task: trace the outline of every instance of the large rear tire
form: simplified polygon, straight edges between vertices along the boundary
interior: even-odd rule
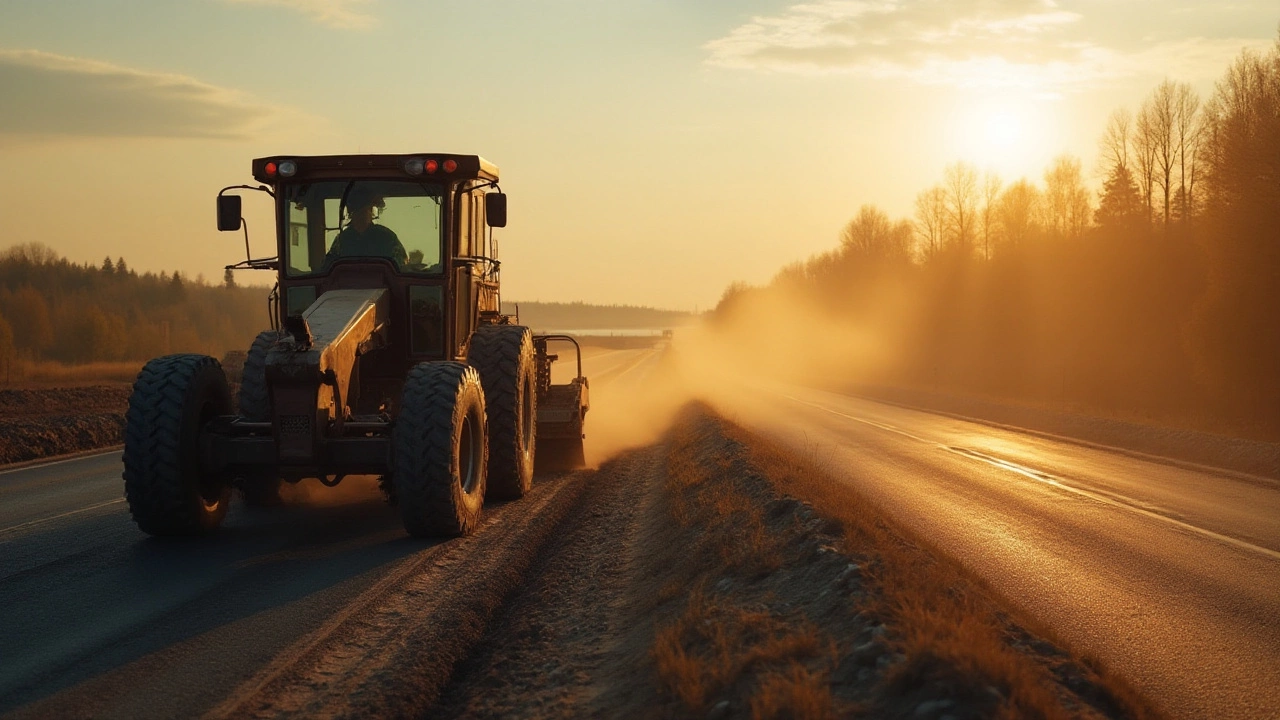
[[[259,333],[249,348],[244,365],[238,396],[239,414],[247,420],[255,422],[268,422],[271,418],[270,396],[265,374],[268,351],[280,336],[277,332],[269,330]]]
[[[244,364],[238,396],[239,415],[245,419],[254,422],[269,422],[271,418],[271,401],[266,375],[267,354],[278,339],[280,334],[272,329],[259,333],[248,350]],[[241,490],[245,505],[251,507],[277,507],[284,504],[281,491],[284,482],[278,477],[268,476],[252,476],[241,478]]]
[[[489,430],[490,452],[487,497],[498,500],[512,500],[521,498],[531,489],[536,448],[536,371],[532,332],[527,327],[507,325],[492,325],[479,328],[472,337],[468,352],[468,363],[479,372],[484,391]]]
[[[192,535],[210,532],[219,526],[226,513],[232,487],[224,479],[209,473],[202,463],[200,433],[205,424],[216,416],[231,414],[231,397],[225,375],[217,359],[200,355],[173,355],[148,361],[135,382],[126,416],[123,459],[126,500],[135,523],[146,533],[159,536]]]
[[[459,362],[428,362],[415,365],[406,380],[393,432],[393,485],[405,528],[411,535],[422,537],[457,536],[472,532],[479,524],[485,491],[488,450],[484,392],[476,370]]]

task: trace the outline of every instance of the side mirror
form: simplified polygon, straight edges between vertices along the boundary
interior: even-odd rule
[[[506,227],[507,223],[507,199],[504,193],[490,193],[485,196],[486,223],[491,227],[499,228]]]
[[[219,231],[239,231],[242,224],[242,198],[237,195],[218,195],[217,200],[217,223]]]

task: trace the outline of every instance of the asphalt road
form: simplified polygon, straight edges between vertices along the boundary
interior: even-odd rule
[[[730,386],[711,399],[729,418],[779,439],[826,468],[899,521],[954,557],[1076,649],[1109,664],[1176,718],[1280,718],[1280,483],[1145,458],[827,392],[795,387]],[[212,538],[179,542],[151,540],[135,529],[123,504],[119,452],[0,473],[0,661],[0,713],[23,713],[61,701],[101,717],[186,716],[209,709],[303,635],[319,627],[373,586],[438,550],[440,544],[410,540],[372,483],[345,483],[334,491],[315,486],[284,509],[250,511],[235,505],[222,532]],[[642,387],[657,358],[651,351],[591,351],[585,362],[596,402],[623,385]]]
[[[1280,718],[1280,483],[1018,432],[839,394],[789,386],[751,387],[717,394],[714,404],[735,421],[766,433],[813,460],[930,543],[954,557],[1076,649],[1115,669],[1175,718]]]
[[[373,478],[351,478],[332,490],[304,480],[285,508],[247,509],[235,502],[221,530],[212,537],[177,541],[148,538],[133,525],[124,500],[119,451],[0,472],[0,705],[0,714],[46,714],[51,707],[97,717],[192,717],[213,707],[298,639],[324,624],[375,585],[438,549],[440,543],[411,539],[404,533],[397,510],[385,502]],[[633,382],[653,364],[652,350],[591,350],[583,358],[593,389]],[[559,362],[556,381],[563,381],[571,362]],[[491,512],[518,512],[521,503],[512,503]]]

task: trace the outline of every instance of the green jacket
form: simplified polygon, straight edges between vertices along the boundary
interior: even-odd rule
[[[363,257],[389,258],[399,267],[407,262],[407,252],[395,233],[384,226],[372,224],[362,233],[349,226],[340,232],[326,256],[325,266],[340,258]]]

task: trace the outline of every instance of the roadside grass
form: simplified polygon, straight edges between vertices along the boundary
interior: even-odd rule
[[[832,479],[816,462],[725,422],[725,434],[746,447],[750,461],[782,494],[808,502],[818,515],[840,524],[847,548],[867,559],[863,572],[869,590],[860,602],[862,610],[880,619],[889,628],[888,641],[902,659],[889,667],[878,702],[880,712],[895,715],[909,713],[908,695],[922,686],[931,686],[957,701],[989,706],[993,718],[1063,718],[1085,710],[1061,688],[1068,687],[1095,711],[1111,717],[1152,718],[1160,717],[1137,691],[1093,660],[1071,656],[1060,650],[1065,645],[1032,619],[1011,616],[1008,602],[922,539],[889,524],[846,484]],[[1083,679],[1078,674],[1092,670],[1097,676]]]
[[[667,512],[678,528],[671,540],[685,544],[669,558],[669,577],[656,593],[655,604],[684,603],[671,622],[657,625],[650,653],[661,689],[680,707],[676,715],[704,717],[725,701],[732,701],[733,712],[722,709],[718,715],[737,717],[748,707],[754,719],[824,720],[843,716],[849,708],[832,694],[829,676],[839,663],[839,649],[812,621],[802,615],[781,613],[767,604],[746,602],[729,588],[771,575],[784,564],[784,541],[769,531],[761,504],[739,483],[741,452],[723,448],[708,451],[707,437],[697,432],[675,432],[668,439],[663,497]]]
[[[706,712],[710,700],[733,689],[734,684],[744,685],[753,718],[790,718],[818,720],[837,716],[825,668],[811,669],[808,664],[816,661],[834,664],[835,646],[822,638],[816,627],[808,622],[792,623],[767,611],[743,607],[698,590],[691,595],[683,615],[658,633],[653,650],[659,678],[665,689],[679,699],[686,710],[697,713]]]
[[[701,444],[695,433],[683,433],[672,439],[665,475],[667,495],[671,502],[671,514],[682,527],[697,526],[707,533],[725,565],[734,570],[751,573],[766,574],[778,568],[782,560],[774,541],[766,530],[763,513],[759,503],[730,483],[711,481],[733,473],[733,457],[727,453],[716,453],[710,458],[700,457]],[[727,535],[733,535],[732,541],[725,541]]]
[[[70,364],[54,361],[33,361],[20,359],[0,368],[0,383],[4,387],[34,387],[77,386],[99,384],[132,383],[136,378],[143,364],[139,361],[96,362],[83,364]]]

